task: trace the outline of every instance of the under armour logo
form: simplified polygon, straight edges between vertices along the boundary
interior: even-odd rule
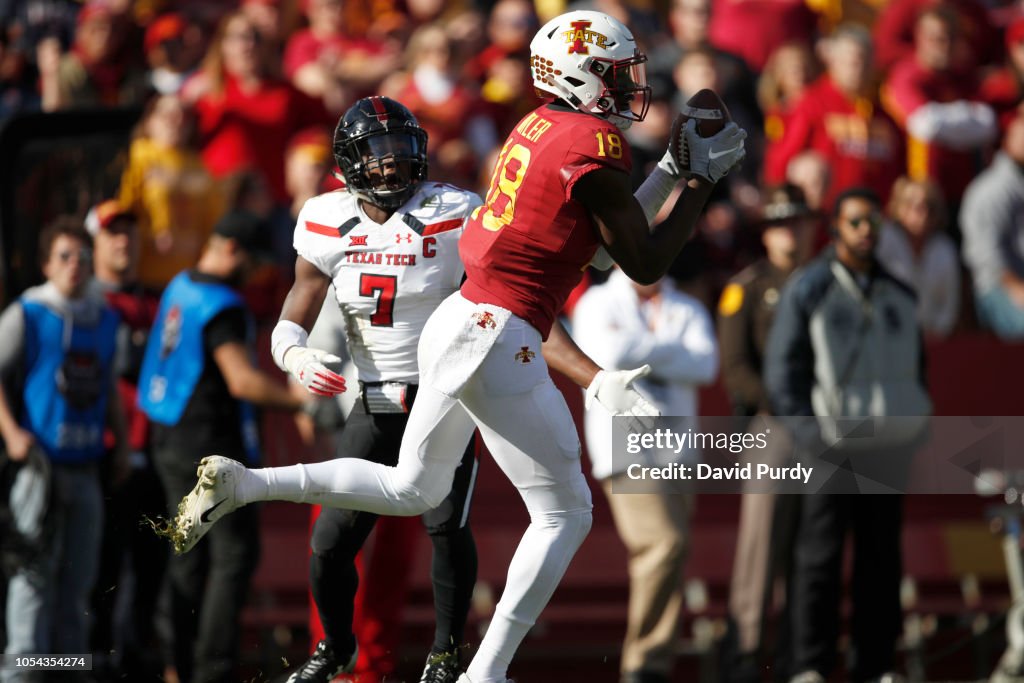
[[[493,314],[485,311],[485,312],[474,313],[473,318],[478,326],[485,329],[489,327],[493,329],[496,327],[496,322],[494,321]]]
[[[535,352],[531,351],[528,346],[523,346],[520,351],[515,354],[514,359],[524,364],[527,364],[531,362],[531,359],[535,357]]]
[[[398,233],[396,236],[396,244],[400,244],[403,240],[407,243],[411,243],[411,234],[408,233],[404,234]]]
[[[350,241],[349,246],[367,246],[368,235],[359,235],[355,236],[350,236]]]

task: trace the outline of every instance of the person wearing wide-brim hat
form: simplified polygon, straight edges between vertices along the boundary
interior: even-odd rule
[[[718,329],[721,371],[735,414],[745,422],[754,415],[768,416],[771,412],[762,380],[762,364],[768,336],[783,286],[792,273],[811,257],[819,214],[807,205],[802,191],[795,185],[785,184],[765,189],[757,225],[767,254],[731,279],[723,291],[718,307]],[[753,494],[742,495],[740,524],[729,602],[730,625],[726,681],[760,681],[761,658],[766,654],[766,620],[776,578],[786,576],[789,571],[793,534],[798,517],[797,496],[765,493]],[[785,619],[781,617],[775,633],[785,634]]]

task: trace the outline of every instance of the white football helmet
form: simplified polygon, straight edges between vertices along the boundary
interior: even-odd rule
[[[649,107],[651,90],[646,81],[646,56],[640,52],[629,29],[613,17],[597,11],[580,10],[559,15],[545,24],[531,42],[531,65],[534,85],[537,90],[561,99],[577,110],[594,114],[607,118],[621,128],[626,128],[634,121],[643,121]]]

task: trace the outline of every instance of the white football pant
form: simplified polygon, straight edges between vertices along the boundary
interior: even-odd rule
[[[241,504],[261,500],[285,500],[367,511],[384,515],[419,515],[439,505],[449,492],[455,470],[475,427],[479,429],[495,461],[518,490],[532,519],[510,564],[506,587],[488,630],[467,672],[474,683],[504,682],[512,656],[550,598],[591,526],[591,495],[581,469],[579,440],[568,406],[551,379],[542,356],[540,333],[524,320],[511,315],[482,359],[463,359],[480,363],[455,399],[424,383],[419,387],[402,442],[398,465],[392,468],[354,458],[252,471],[253,477],[243,481],[238,494]],[[441,304],[424,329],[419,348],[421,374],[452,342],[453,330],[465,329],[465,321],[479,311],[497,307],[475,305],[455,293]]]

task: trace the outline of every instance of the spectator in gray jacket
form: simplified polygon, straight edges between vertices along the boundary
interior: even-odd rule
[[[989,167],[970,183],[965,192],[960,214],[960,221],[963,235],[962,254],[973,278],[977,314],[981,322],[1001,338],[1008,340],[1024,340],[1024,114],[1018,114],[1007,129],[1002,148],[996,155]]]
[[[930,414],[930,402],[923,383],[922,342],[913,292],[882,269],[875,256],[882,216],[878,199],[870,189],[852,188],[839,195],[834,206],[832,246],[792,278],[783,291],[766,350],[765,382],[774,413],[780,416],[815,416],[800,421],[793,433],[803,457],[825,454],[810,464],[823,467],[834,453],[858,467],[878,465],[898,468],[917,434],[889,433],[888,426],[906,424],[907,419],[886,421],[871,439],[836,438],[828,427],[842,417],[919,416]],[[832,486],[837,476],[816,493],[804,497],[797,536],[792,607],[793,683],[823,683],[836,664],[842,558],[846,533],[852,530],[855,551],[852,590],[854,612],[850,627],[854,655],[849,679],[856,682],[880,680],[893,668],[895,644],[901,630],[900,584],[901,576],[900,536],[902,505],[901,495],[845,495],[846,488]]]

